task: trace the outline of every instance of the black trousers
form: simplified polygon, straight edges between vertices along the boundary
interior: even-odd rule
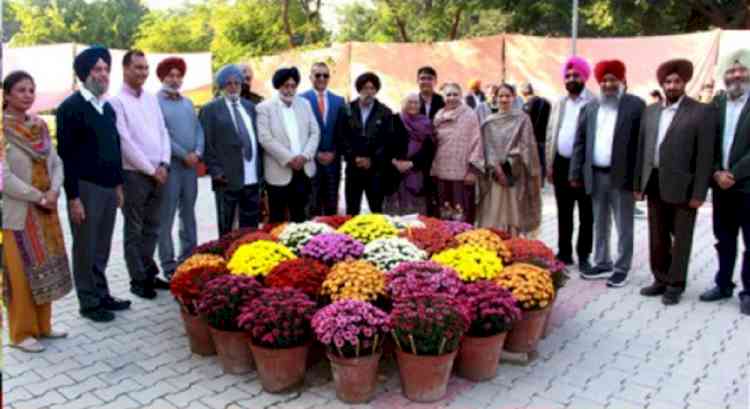
[[[570,186],[568,175],[571,160],[556,154],[553,165],[553,182],[558,214],[558,245],[559,249],[558,256],[562,259],[572,259],[572,243],[574,228],[574,212],[576,204],[578,205],[579,233],[578,233],[576,250],[579,261],[588,259],[592,251],[593,241],[593,211],[591,197],[587,195],[584,188],[574,188]]]
[[[327,215],[336,215],[338,211],[338,198],[341,175],[341,162],[338,158],[332,163],[327,165],[317,164],[317,172],[312,181],[312,193],[311,214],[314,216]]]
[[[124,204],[122,210],[124,218],[124,250],[126,264],[132,283],[141,283],[152,280],[158,275],[159,269],[154,259],[155,250],[158,242],[161,224],[161,213],[162,201],[166,190],[164,186],[158,184],[152,177],[139,172],[124,170],[123,174],[124,184],[123,182]]]
[[[746,248],[750,243],[750,194],[746,193],[713,189],[713,227],[715,236],[717,240],[716,248],[718,253],[719,269],[715,278],[716,285],[724,291],[732,291],[736,286],[732,279],[737,255],[738,235],[741,229],[744,244]],[[745,251],[742,258],[741,271],[741,278],[743,286],[742,295],[750,294],[750,251]]]
[[[259,223],[260,213],[260,191],[258,183],[251,185],[247,185],[238,190],[230,190],[222,188],[215,190],[215,196],[217,216],[217,222],[219,230],[219,235],[222,236],[232,231],[235,213],[239,210],[239,228],[246,228],[250,227],[257,228]]]
[[[358,215],[361,210],[362,194],[366,194],[371,213],[382,213],[382,207],[384,199],[383,182],[383,178],[379,171],[372,168],[366,170],[358,168],[352,164],[347,166],[345,186],[346,207],[348,215]]]
[[[309,202],[311,191],[311,179],[302,170],[295,171],[289,184],[282,186],[267,185],[270,219],[270,223],[280,223],[286,221],[287,208],[292,222],[303,222],[307,220],[307,207]]]

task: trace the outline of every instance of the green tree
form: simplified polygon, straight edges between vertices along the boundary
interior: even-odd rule
[[[211,25],[211,12],[208,6],[204,4],[189,7],[177,10],[152,10],[144,17],[138,29],[134,46],[145,51],[156,52],[196,52],[209,50],[213,36],[213,29]]]
[[[10,41],[11,37],[19,30],[20,24],[16,18],[14,8],[11,7],[11,3],[8,1],[2,1],[2,16],[3,14],[2,23],[3,32],[2,41],[3,43]]]

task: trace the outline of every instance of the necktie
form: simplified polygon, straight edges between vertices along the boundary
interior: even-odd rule
[[[234,114],[235,121],[235,125],[237,130],[240,141],[243,147],[243,155],[247,161],[251,161],[253,156],[253,149],[249,133],[242,116],[241,115],[239,109],[239,103],[236,101],[232,103]]]
[[[325,121],[325,103],[324,94],[317,93],[317,98],[318,108],[320,113],[324,123]]]

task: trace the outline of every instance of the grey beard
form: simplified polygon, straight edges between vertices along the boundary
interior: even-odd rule
[[[165,83],[166,84],[162,84],[162,89],[163,89],[168,92],[175,93],[179,93],[180,88],[173,87]]]
[[[733,82],[727,86],[727,93],[732,99],[740,97],[750,90],[750,80],[745,82]]]
[[[107,91],[107,87],[97,82],[92,77],[88,77],[84,83],[84,87],[90,91],[94,96],[99,97],[103,95]]]

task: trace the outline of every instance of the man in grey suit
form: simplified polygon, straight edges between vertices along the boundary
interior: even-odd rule
[[[272,79],[273,85],[279,94],[258,105],[258,134],[259,142],[264,150],[264,168],[269,201],[270,221],[276,223],[285,221],[287,209],[293,222],[304,222],[307,218],[306,212],[311,192],[311,179],[317,174],[315,161],[320,137],[319,127],[308,101],[296,95],[301,75],[296,67],[278,69]]]
[[[220,235],[224,235],[232,230],[235,213],[239,210],[239,227],[257,227],[259,222],[259,212],[260,192],[262,184],[262,154],[259,149],[256,127],[256,111],[253,103],[240,97],[241,87],[244,79],[241,70],[235,65],[230,64],[223,67],[217,74],[216,80],[222,94],[200,110],[199,118],[204,131],[206,143],[204,158],[208,171],[212,178],[212,187],[215,193],[218,226]]]
[[[620,60],[600,61],[594,68],[595,77],[601,88],[601,97],[590,102],[582,109],[576,134],[569,178],[573,187],[579,188],[583,185],[587,194],[592,196],[595,233],[595,266],[590,270],[579,273],[583,279],[608,278],[608,287],[622,287],[627,283],[628,273],[631,267],[633,251],[633,229],[634,215],[633,176],[641,117],[646,104],[639,98],[625,92],[623,84],[625,80],[626,67]],[[618,235],[618,255],[614,266],[610,252],[610,237],[613,212]]]
[[[713,167],[716,125],[713,108],[685,95],[685,87],[692,77],[694,65],[688,60],[678,59],[665,62],[657,69],[657,76],[666,96],[664,104],[651,104],[644,112],[639,137],[634,186],[636,200],[648,199],[648,207],[650,260],[654,283],[641,289],[642,296],[662,296],[662,304],[673,305],[678,303],[685,288],[697,210],[705,201]]]

